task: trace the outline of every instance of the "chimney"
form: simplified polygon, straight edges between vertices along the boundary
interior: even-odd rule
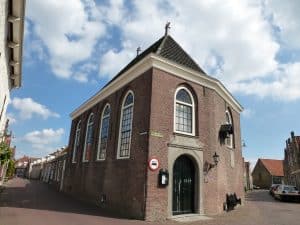
[[[291,131],[291,137],[294,138],[294,131]]]

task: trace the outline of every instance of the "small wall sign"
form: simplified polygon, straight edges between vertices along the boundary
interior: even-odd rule
[[[159,167],[159,160],[155,157],[153,157],[149,159],[148,165],[150,170],[153,171],[157,170]]]

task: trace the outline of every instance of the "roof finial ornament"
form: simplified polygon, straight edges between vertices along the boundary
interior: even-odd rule
[[[165,26],[165,36],[167,36],[170,28],[172,28],[170,26],[170,22],[167,22]]]
[[[140,46],[136,49],[137,55],[138,56],[139,55],[141,51],[141,47]]]

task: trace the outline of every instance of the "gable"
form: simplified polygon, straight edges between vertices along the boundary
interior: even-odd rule
[[[97,93],[72,112],[70,116],[74,119],[82,113],[110,95],[136,78],[149,69],[153,68],[157,68],[189,81],[196,83],[214,90],[228,103],[230,104],[233,109],[240,113],[243,109],[241,105],[238,102],[224,86],[220,81],[205,74],[204,72],[184,50],[168,35],[161,38],[133,60],[126,66],[106,85]]]

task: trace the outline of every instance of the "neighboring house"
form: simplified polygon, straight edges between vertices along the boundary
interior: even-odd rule
[[[245,191],[252,190],[253,188],[252,178],[250,170],[250,162],[244,162],[244,183]]]
[[[293,131],[292,133],[291,131],[291,137],[286,140],[286,146],[284,152],[285,157],[284,158],[284,170],[285,180],[286,184],[297,186],[299,190],[300,188],[300,136],[295,136]]]
[[[10,91],[15,88],[19,88],[21,86],[22,68],[22,59],[23,37],[24,20],[25,6],[25,0],[0,0],[0,142],[4,135],[6,125],[7,121],[6,112],[7,107],[10,97]]]
[[[71,113],[72,120],[69,144],[70,150],[68,156],[64,186],[64,191],[78,198],[95,203],[104,211],[111,212],[115,215],[148,220],[162,220],[180,214],[215,214],[223,212],[226,195],[235,193],[244,200],[243,168],[240,129],[240,114],[243,108],[220,81],[207,75],[170,35],[166,34],[134,59],[117,74],[106,86]]]
[[[65,147],[60,150],[53,153],[48,158],[42,162],[42,164],[43,165],[39,164],[42,169],[41,171],[41,175],[40,179],[50,184],[56,188],[56,189],[61,191],[63,189],[65,174],[66,160],[68,151],[68,147]]]
[[[30,160],[31,159],[27,156],[24,156],[20,158],[15,161],[15,172],[16,176],[21,177],[25,177],[26,173]]]
[[[284,160],[266,159],[258,159],[258,160],[253,170],[252,175],[253,181],[253,185],[255,185],[261,188],[269,188],[273,184],[281,184],[284,182],[283,161]]]
[[[8,120],[6,113],[7,108],[10,98],[10,91],[15,88],[19,88],[21,85],[22,62],[23,35],[25,4],[25,0],[0,0],[0,142],[10,142],[11,134],[8,133]],[[8,161],[0,163],[0,185],[3,183],[6,173],[8,165]]]

